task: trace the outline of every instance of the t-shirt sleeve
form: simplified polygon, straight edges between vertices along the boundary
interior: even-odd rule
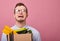
[[[2,33],[1,41],[7,41],[7,37],[6,34]]]
[[[41,41],[41,37],[39,32],[37,32],[36,37],[36,41]]]

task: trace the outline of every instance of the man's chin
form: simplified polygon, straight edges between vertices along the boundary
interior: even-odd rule
[[[15,20],[19,22],[24,22],[24,20]]]

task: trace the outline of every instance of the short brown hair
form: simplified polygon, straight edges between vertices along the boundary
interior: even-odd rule
[[[22,3],[17,3],[14,9],[14,15],[15,13],[15,8],[18,6],[24,6],[26,9],[26,13],[28,13],[27,7]]]

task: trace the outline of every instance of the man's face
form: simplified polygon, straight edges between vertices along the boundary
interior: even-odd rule
[[[26,19],[28,15],[26,12],[26,8],[23,6],[18,6],[15,8],[15,12],[14,16],[17,21],[22,21],[26,20]]]

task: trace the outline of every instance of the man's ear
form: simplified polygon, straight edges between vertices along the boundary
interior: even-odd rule
[[[28,18],[28,13],[27,16]]]

